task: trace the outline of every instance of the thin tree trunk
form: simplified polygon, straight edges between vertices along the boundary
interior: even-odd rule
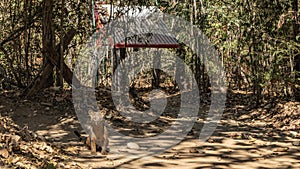
[[[300,101],[300,79],[299,81],[300,75],[300,55],[299,51],[294,51],[295,56],[294,61],[295,82],[294,91],[295,100]],[[298,18],[299,4],[298,0],[293,0],[292,7],[294,12],[293,29],[293,37],[295,42],[297,42],[297,34],[298,36],[300,32],[299,28],[299,24],[297,18]]]
[[[60,50],[61,46],[59,43],[55,48],[52,55],[53,57],[48,58],[50,62],[47,64],[42,73],[34,82],[34,84],[29,88],[31,89],[27,89],[24,93],[28,97],[33,95],[41,90],[45,88],[44,85],[46,83],[49,76],[49,73],[53,72],[54,65],[55,67],[56,65],[59,69],[60,59]],[[65,80],[68,84],[73,86],[76,87],[80,87],[80,81],[75,77],[74,79],[73,74],[73,73],[65,63],[63,61],[63,76]],[[66,33],[63,39],[63,49],[65,50],[75,35],[77,31],[73,28]]]
[[[45,0],[44,3],[44,7],[42,23],[43,38],[42,36],[43,42],[43,51],[44,63],[49,61],[48,59],[52,57],[53,57],[54,48],[55,40],[53,26],[53,22],[52,18],[53,12],[53,7],[54,1],[52,0]],[[53,72],[52,70],[48,76],[47,74],[47,82],[40,87],[45,88],[52,86],[53,84]]]

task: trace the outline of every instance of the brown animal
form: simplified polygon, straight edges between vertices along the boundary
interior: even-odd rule
[[[109,142],[107,129],[105,125],[104,126],[104,121],[100,120],[102,121],[92,121],[92,127],[91,136],[87,138],[87,144],[90,144],[91,152],[93,154],[95,154],[97,150],[101,148],[101,154],[107,154],[107,149]]]
[[[108,152],[108,146],[109,142],[107,129],[105,125],[104,126],[104,121],[103,119],[99,120],[92,119],[91,122],[91,126],[89,134],[90,135],[86,138],[82,137],[80,133],[78,131],[74,131],[74,132],[80,139],[80,140],[84,142],[91,151],[91,154],[96,154],[97,151],[101,151],[101,154],[106,155]]]

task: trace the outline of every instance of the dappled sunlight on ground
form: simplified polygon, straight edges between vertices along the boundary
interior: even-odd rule
[[[242,99],[247,100],[246,95],[234,101],[234,99],[228,101],[227,107],[219,124],[213,135],[205,142],[200,142],[198,138],[205,119],[205,112],[209,109],[202,107],[199,117],[192,130],[182,142],[163,153],[152,156],[135,159],[118,153],[119,150],[113,150],[106,156],[100,154],[92,155],[82,142],[75,136],[74,131],[77,130],[83,132],[81,127],[73,110],[71,102],[68,98],[50,105],[44,103],[53,103],[50,96],[46,98],[40,98],[37,100],[25,101],[19,98],[1,96],[0,108],[1,116],[11,117],[14,122],[21,127],[28,126],[28,129],[43,137],[48,145],[54,148],[57,153],[55,158],[51,157],[53,164],[59,164],[71,168],[112,168],[131,169],[142,168],[146,169],[169,168],[179,169],[184,168],[192,169],[225,168],[244,168],[251,169],[276,168],[280,169],[285,168],[300,168],[300,133],[296,130],[282,130],[281,126],[277,127],[272,125],[270,118],[263,119],[267,112],[257,113],[260,109],[265,110],[266,108],[262,107],[255,109],[249,109],[248,102],[242,102],[238,100]],[[155,127],[159,127],[159,124],[153,123],[152,125],[144,126],[139,134],[149,134],[157,132]],[[288,103],[289,109],[282,105],[283,109],[297,110],[298,103]],[[132,125],[126,126],[121,125],[122,119],[114,122],[122,127],[125,132]],[[174,119],[166,112],[164,116],[166,124]],[[167,107],[166,110],[173,111],[173,109]],[[133,130],[127,133],[136,134]],[[176,95],[172,95],[176,101]],[[106,100],[102,103],[110,102]],[[107,105],[107,110],[111,105]],[[282,111],[280,108],[275,110]],[[297,126],[294,122],[292,125]],[[291,105],[295,105],[294,109]]]

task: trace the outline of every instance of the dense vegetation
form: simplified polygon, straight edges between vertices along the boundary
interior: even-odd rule
[[[218,0],[214,1],[204,0],[164,1],[160,0],[146,1],[131,1],[111,2],[117,5],[155,5],[165,12],[183,17],[197,26],[207,35],[216,47],[225,66],[230,89],[239,89],[252,93],[257,103],[264,99],[272,97],[299,98],[300,43],[299,12],[299,2],[295,0],[278,0],[274,1],[268,0],[264,1],[254,0]],[[91,0],[62,0],[58,1],[50,0],[2,0],[0,4],[0,27],[1,31],[0,38],[0,67],[1,89],[20,89],[25,93],[34,93],[42,88],[50,86],[56,81],[56,85],[62,85],[62,74],[58,73],[67,71],[66,75],[72,71],[74,61],[78,55],[80,45],[93,33]],[[56,66],[48,59],[56,56]],[[40,82],[44,80],[47,84],[37,85],[36,80]],[[70,78],[64,76],[66,82],[70,83]]]
[[[124,7],[133,5],[156,6],[160,11],[183,18],[201,30],[209,39],[214,46],[224,66],[228,84],[227,101],[221,117],[211,100],[212,86],[208,75],[210,66],[203,58],[196,56],[189,47],[181,41],[178,49],[163,50],[181,57],[194,73],[200,90],[200,106],[197,119],[190,131],[182,142],[160,154],[144,159],[134,159],[126,153],[129,149],[148,151],[143,145],[128,144],[120,149],[118,144],[123,142],[122,138],[109,133],[111,151],[107,157],[89,155],[85,143],[81,142],[83,137],[77,138],[73,131],[81,131],[84,126],[78,115],[78,108],[83,115],[95,111],[85,111],[96,108],[87,104],[92,98],[88,90],[78,96],[80,104],[74,103],[74,89],[91,89],[81,87],[76,78],[72,79],[76,63],[80,58],[81,50],[96,30],[94,7],[95,0],[0,0],[0,7],[0,167],[17,168],[143,168],[242,168],[300,168],[299,156],[300,136],[300,27],[299,12],[300,0],[109,0],[105,2],[120,7]],[[92,84],[98,82],[96,93],[97,104],[109,125],[124,135],[146,138],[144,143],[150,145],[155,142],[154,149],[159,148],[171,141],[169,136],[162,140],[155,140],[150,137],[162,134],[172,125],[181,123],[185,125],[189,118],[180,119],[179,111],[193,110],[191,104],[182,106],[181,97],[175,82],[167,73],[156,70],[141,71],[131,82],[129,89],[131,104],[140,111],[151,110],[138,117],[157,116],[154,121],[142,123],[133,121],[117,109],[110,89],[113,67],[118,64],[108,57],[99,66],[97,80],[83,79]],[[161,96],[148,92],[157,84],[168,93],[166,107],[162,113],[150,104],[164,104],[165,95]],[[219,118],[217,127],[204,144],[196,139],[208,130],[203,130],[205,125],[214,126],[215,117]],[[184,69],[180,66],[169,67],[173,72],[181,74]],[[86,71],[91,62],[87,60],[86,64],[78,64]],[[140,64],[138,60],[129,59],[134,66]],[[113,52],[108,50],[102,54],[111,57]],[[155,64],[153,60],[143,58],[146,62]],[[162,77],[161,81],[157,81],[158,73]],[[183,134],[185,130],[179,130],[175,133]],[[133,48],[129,52],[142,50]],[[211,118],[210,113],[217,114]],[[174,27],[183,25],[176,23]],[[113,142],[120,138],[121,142]],[[173,60],[167,64],[174,64]]]

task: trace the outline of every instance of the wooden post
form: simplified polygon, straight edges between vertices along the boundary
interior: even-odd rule
[[[157,69],[153,69],[153,73],[152,88],[158,89],[160,85],[160,76],[161,72],[160,71],[162,70]],[[160,52],[158,51],[156,51],[153,59],[153,67],[156,68],[161,68],[161,61]]]

